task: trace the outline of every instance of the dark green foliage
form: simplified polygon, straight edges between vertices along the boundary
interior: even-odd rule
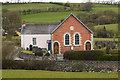
[[[100,60],[105,61],[103,60],[108,61],[113,61],[111,60],[116,61],[118,60],[118,55],[113,55],[105,54],[105,52],[101,50],[92,50],[90,51],[66,51],[64,54],[64,59],[73,60]]]
[[[54,63],[54,61],[37,61],[33,60],[29,61],[19,61],[7,60],[3,60],[2,63],[2,69],[19,69],[32,70],[52,70]]]
[[[106,49],[106,53],[109,54],[110,54],[110,46],[107,46]]]
[[[101,59],[103,60],[112,61],[118,61],[119,59],[119,55],[115,55],[108,54],[104,55],[105,56]]]
[[[65,3],[65,5],[63,6],[70,7],[70,4],[69,3]]]
[[[36,51],[35,54],[35,56],[43,56],[43,52],[41,51]]]
[[[46,53],[45,56],[50,56],[50,53]]]
[[[104,25],[103,29],[100,29],[96,30],[96,37],[103,38],[107,38],[111,36],[109,35],[113,33],[108,31],[107,31],[105,26]]]
[[[86,3],[82,6],[81,6],[80,10],[83,11],[91,11],[92,9],[92,3]]]
[[[104,52],[103,51],[97,50],[92,50],[90,51],[68,51],[64,53],[64,57],[65,59],[74,60],[100,60],[101,58],[102,56],[103,58]]]

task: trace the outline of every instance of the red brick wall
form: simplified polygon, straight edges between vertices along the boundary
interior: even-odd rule
[[[53,32],[52,39],[53,44],[55,40],[56,41],[57,41],[61,44],[59,45],[60,47],[60,53],[62,53],[62,54],[66,51],[70,51],[71,50],[71,46],[64,46],[64,34],[68,32],[69,34],[70,32],[71,37],[70,35],[71,39],[71,43],[73,47],[74,46],[74,51],[75,50],[84,50],[84,44],[86,40],[90,40],[91,42],[91,33],[77,20],[72,16],[70,16],[57,30]],[[82,38],[81,39],[81,44],[83,44],[79,46],[75,46],[73,44],[73,36],[75,32],[79,32]],[[73,26],[74,28],[74,30],[72,31],[70,30],[70,26]]]

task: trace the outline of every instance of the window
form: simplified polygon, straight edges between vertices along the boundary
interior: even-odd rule
[[[70,41],[69,43],[69,38],[70,38],[69,34],[65,34],[65,45],[69,45]]]
[[[79,45],[79,36],[80,38],[79,34],[75,34],[75,45]]]
[[[36,45],[36,38],[33,38],[33,45]]]

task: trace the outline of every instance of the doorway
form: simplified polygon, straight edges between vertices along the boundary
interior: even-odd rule
[[[59,54],[59,46],[58,42],[55,42],[54,45],[54,54]]]
[[[91,50],[91,43],[90,42],[86,42],[86,50]]]

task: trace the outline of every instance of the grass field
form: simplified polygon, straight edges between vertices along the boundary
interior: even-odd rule
[[[23,15],[22,16],[22,20],[25,20],[27,24],[28,23],[39,23],[43,24],[50,23],[60,23],[61,21],[61,19],[65,19],[71,12],[70,10],[70,12],[49,12],[45,13],[47,12],[35,14]],[[78,11],[72,11],[73,12],[72,13],[76,15],[76,14],[80,12]]]
[[[53,71],[49,71],[35,70],[2,70],[2,77],[5,78],[118,78],[118,73],[107,73],[93,72],[63,72]]]
[[[114,41],[114,39],[112,38],[94,38],[94,41]],[[115,38],[115,41],[118,41],[118,38]]]
[[[36,3],[28,4],[30,3],[26,4],[15,4],[3,5],[2,9],[3,8],[5,8],[12,11],[17,11],[21,10],[22,12],[22,10],[35,9],[45,9],[53,7],[64,7],[64,6],[53,4],[47,3],[37,4],[39,3],[34,4]]]
[[[116,33],[118,32],[118,24],[109,24],[107,25],[103,25],[95,26],[95,29],[103,29],[104,26],[106,27],[106,30],[110,30]]]
[[[27,4],[9,4],[9,5],[3,5],[2,8],[5,8],[9,10],[12,10],[12,11],[19,11],[19,10],[28,10],[28,9],[47,9],[47,8],[51,8],[51,7],[65,7],[63,5],[51,4],[51,3],[27,3]],[[94,8],[97,7],[97,9],[101,7],[102,9],[100,10],[109,9],[110,7],[112,10],[114,9],[115,11],[118,11],[115,8],[117,8],[117,6],[116,5],[107,5],[107,4],[96,4],[96,3],[91,4],[93,5]],[[80,4],[81,7],[84,3],[70,3],[70,4],[72,6],[73,4],[76,4],[77,7]],[[64,3],[65,4],[65,3]],[[111,8],[112,7],[112,8]]]
[[[61,20],[62,19],[66,18],[71,12],[75,14],[76,16],[79,12],[88,13],[89,15],[89,12],[83,11],[72,11],[68,12],[46,12],[34,14],[22,15],[21,14],[22,20],[23,20],[27,21],[27,23],[43,23],[41,24],[47,23],[45,24],[50,23],[59,23]],[[3,8],[5,8],[9,10],[15,10],[13,11],[17,10],[17,11],[21,10],[36,9],[42,9],[47,10],[48,8],[55,7],[65,7],[62,5],[60,5],[48,3],[38,3],[40,4],[36,3],[32,3],[30,4],[15,4],[3,5]],[[118,8],[116,6],[112,5],[98,4],[93,4],[93,7],[91,13],[96,13],[100,11],[109,10],[114,10],[112,11],[118,12]],[[79,5],[77,4],[83,5],[82,3],[70,3],[71,5],[74,4]],[[69,8],[68,6],[67,8]],[[111,7],[112,6],[114,7]]]
[[[57,23],[61,21],[61,19],[65,19],[70,13],[72,13],[76,15],[81,12],[86,13],[90,14],[88,13],[90,12],[80,11],[70,11],[68,12],[45,12],[36,14],[22,15],[22,20],[25,20],[29,23],[44,23],[42,24],[47,23]],[[119,11],[117,9],[119,8],[113,8],[115,7],[111,8],[106,8],[108,7],[103,8],[99,7],[101,8],[97,7],[95,8],[93,8],[92,13],[95,13],[100,11],[109,10],[113,10],[117,12]]]
[[[116,7],[93,7],[92,12],[94,13],[101,12],[106,10],[110,10],[114,11],[118,13],[118,8]]]

